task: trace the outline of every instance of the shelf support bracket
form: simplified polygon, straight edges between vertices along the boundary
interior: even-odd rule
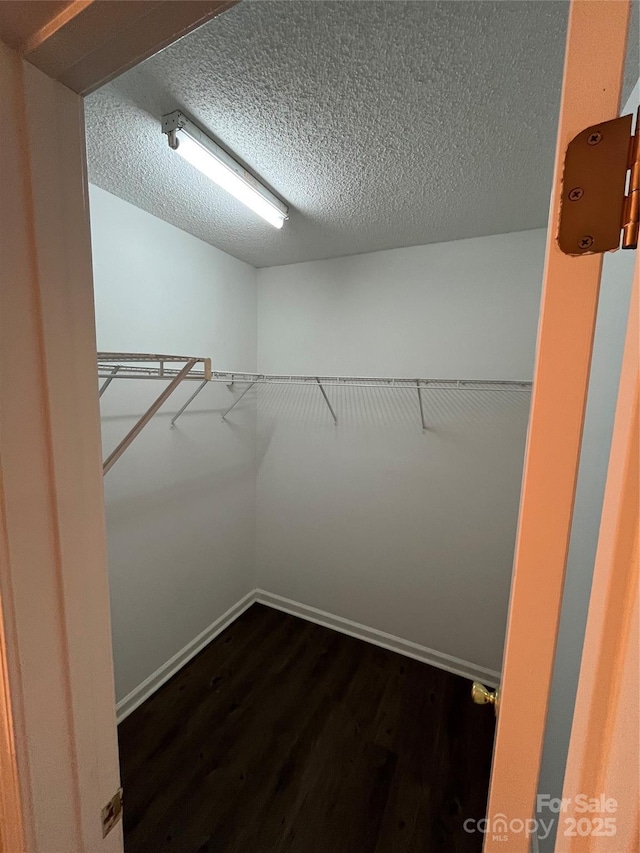
[[[427,431],[427,425],[425,421],[424,410],[423,406],[422,389],[419,380],[416,380],[416,385],[418,397],[420,414],[421,422],[423,431]]]
[[[112,370],[109,376],[105,380],[101,386],[99,392],[99,397],[101,397],[113,380],[120,369],[120,365],[116,365]]]
[[[103,464],[103,474],[107,473],[128,447],[171,395],[175,389],[193,368],[198,359],[191,359],[185,365],[167,386],[124,438],[107,458]]]
[[[257,382],[253,381],[247,387],[238,397],[234,402],[222,415],[223,422],[226,418],[226,417],[230,412],[240,401],[245,395]]]
[[[207,385],[208,381],[206,378],[198,387],[176,414],[171,418],[170,428],[173,429],[176,421],[183,413],[192,402],[206,385]]]
[[[337,417],[333,408],[328,398],[324,388],[318,377],[315,378],[326,403],[331,413],[335,425],[337,425]]]

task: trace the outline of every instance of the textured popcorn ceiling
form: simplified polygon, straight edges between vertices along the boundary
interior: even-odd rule
[[[90,181],[252,265],[259,267],[540,227],[547,219],[567,17],[566,2],[476,2],[370,2],[269,2],[246,0],[87,98],[86,113]],[[170,150],[160,128],[160,116],[179,107],[272,187],[290,206],[290,219],[279,232],[225,194]]]

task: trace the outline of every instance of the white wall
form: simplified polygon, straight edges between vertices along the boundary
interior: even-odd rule
[[[122,699],[254,587],[255,545],[255,404],[246,398],[235,410],[228,424],[221,422],[220,413],[234,398],[225,385],[208,385],[171,431],[168,421],[197,386],[185,382],[105,477],[112,617],[117,699]],[[155,352],[213,357],[215,367],[239,366],[246,370],[256,369],[256,270],[100,189],[91,186],[90,197],[98,350]],[[102,398],[104,456],[111,450],[160,391],[158,382],[113,382]]]
[[[209,385],[172,431],[168,420],[195,387],[185,384],[120,459],[105,479],[117,698],[121,700],[255,586],[489,670],[500,670],[529,401],[528,394],[497,392],[424,392],[427,433],[421,431],[417,393],[351,389],[329,390],[340,421],[335,427],[318,389],[270,387],[249,392],[225,425],[219,416],[241,390]],[[531,379],[545,236],[538,231],[404,249],[257,271],[103,191],[91,187],[91,203],[98,343],[99,349],[212,355],[216,367],[284,373],[324,373],[491,379]],[[157,383],[113,382],[103,398],[103,436],[105,457],[159,391]]]
[[[604,257],[602,278],[578,479],[558,638],[539,786],[539,792],[554,797],[561,797],[583,646],[615,412],[636,253],[620,251]],[[635,112],[640,104],[640,83],[635,88],[621,114]],[[555,828],[548,838],[540,841],[540,851],[553,851],[555,844]],[[545,810],[540,815],[545,822],[556,815]]]
[[[318,389],[260,388],[258,412],[257,586],[279,595],[363,624],[488,669],[500,670],[508,600],[529,400],[527,394],[430,392],[424,396],[429,431],[420,428],[416,393],[346,389],[329,391],[340,421],[335,427]],[[258,365],[262,372],[531,380],[544,256],[545,231],[540,230],[258,270]]]

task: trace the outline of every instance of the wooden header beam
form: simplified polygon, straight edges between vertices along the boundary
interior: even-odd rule
[[[87,95],[129,69],[233,6],[238,0],[141,0],[123,2],[108,0],[73,0],[69,2],[15,2],[4,0],[0,4],[0,39],[20,53],[22,57],[51,77],[81,95]]]

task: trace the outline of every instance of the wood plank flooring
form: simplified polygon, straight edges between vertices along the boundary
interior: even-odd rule
[[[126,853],[462,853],[482,850],[482,836],[464,832],[463,820],[484,817],[494,731],[493,710],[471,704],[469,681],[410,659],[266,607],[255,604],[119,726]]]

